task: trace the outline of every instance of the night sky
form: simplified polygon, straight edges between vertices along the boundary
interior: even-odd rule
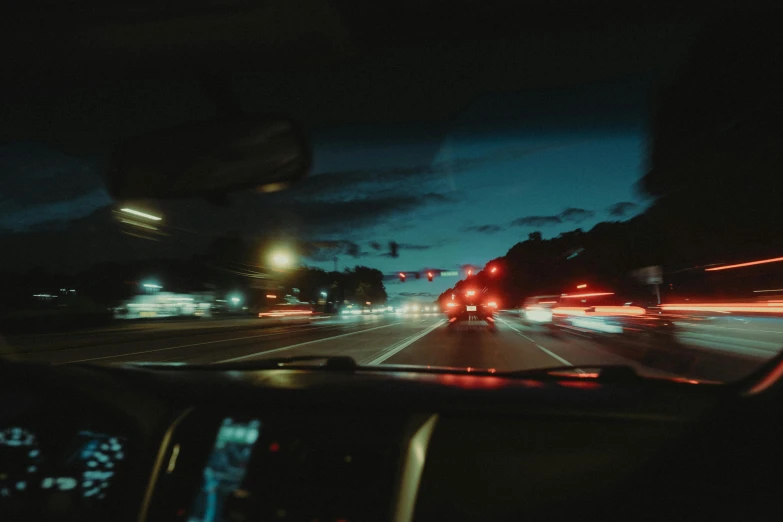
[[[288,33],[250,29],[251,21],[272,27],[268,12],[225,13],[236,29],[217,36],[198,23],[171,25],[165,47],[140,36],[147,19],[107,32],[85,30],[74,40],[57,40],[35,24],[18,26],[17,43],[42,58],[33,65],[17,58],[11,60],[15,80],[0,92],[11,104],[0,137],[0,241],[3,247],[2,269],[18,270],[33,263],[70,272],[102,260],[199,254],[215,235],[267,236],[289,245],[335,242],[331,248],[308,248],[301,262],[331,270],[337,254],[340,268],[362,264],[390,273],[428,269],[454,270],[469,264],[482,266],[537,230],[547,238],[580,227],[587,230],[601,221],[627,219],[647,208],[634,186],[645,171],[649,108],[658,80],[677,65],[679,45],[693,28],[641,16],[629,27],[600,16],[560,18],[555,33],[528,16],[508,18],[515,23],[481,25],[470,8],[438,33],[427,17],[384,14],[382,26],[367,21],[380,19],[374,10],[333,10],[313,5],[313,18],[299,17]],[[315,158],[311,176],[289,191],[272,194],[237,193],[226,207],[201,200],[138,201],[131,204],[163,215],[172,235],[167,243],[133,246],[118,239],[101,173],[113,139],[220,116],[220,107],[198,87],[196,68],[219,76],[247,114],[281,113],[300,123],[309,137]],[[391,297],[415,295],[433,299],[457,279],[410,280],[403,285],[393,280],[386,284]],[[388,256],[389,240],[400,244],[398,259]],[[357,244],[358,258],[347,254]],[[410,24],[404,36],[398,24]]]

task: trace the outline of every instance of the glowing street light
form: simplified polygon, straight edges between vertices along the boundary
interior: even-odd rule
[[[276,267],[281,268],[286,268],[292,265],[293,259],[291,254],[281,250],[272,252],[270,256],[270,260],[272,264]]]

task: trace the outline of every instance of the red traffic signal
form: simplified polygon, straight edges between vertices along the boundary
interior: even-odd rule
[[[399,273],[400,282],[405,282],[406,278],[406,274],[401,272],[402,273]]]
[[[490,271],[492,273],[496,273],[498,268],[493,266]]]
[[[427,278],[429,282],[432,282],[433,280],[433,274],[432,272],[428,272],[427,274]]]

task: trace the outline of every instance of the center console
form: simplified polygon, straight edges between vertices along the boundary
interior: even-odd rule
[[[410,520],[427,445],[435,423],[435,416],[409,416],[391,413],[358,415],[354,412],[282,410],[224,412],[196,410],[185,413],[171,430],[158,460],[155,486],[148,501],[148,520],[201,522],[302,521]]]

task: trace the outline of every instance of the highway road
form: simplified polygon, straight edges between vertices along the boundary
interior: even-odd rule
[[[682,325],[684,343],[673,346],[652,346],[648,343],[619,343],[603,339],[567,334],[552,336],[543,329],[526,325],[512,314],[498,314],[496,332],[488,331],[483,323],[460,325],[450,329],[441,314],[410,315],[385,315],[333,317],[274,325],[255,318],[222,321],[135,325],[78,333],[0,340],[0,348],[6,357],[19,360],[48,362],[52,364],[140,362],[197,363],[209,364],[248,361],[264,358],[306,355],[347,355],[363,365],[411,365],[486,368],[502,371],[572,365],[627,364],[646,375],[670,376],[674,375],[697,379],[729,381],[742,377],[772,355],[774,351],[744,353],[724,347],[731,338],[745,339],[758,328],[744,323]],[[779,336],[783,347],[783,329],[768,325],[760,334],[771,347]],[[718,335],[724,346],[708,346]]]

